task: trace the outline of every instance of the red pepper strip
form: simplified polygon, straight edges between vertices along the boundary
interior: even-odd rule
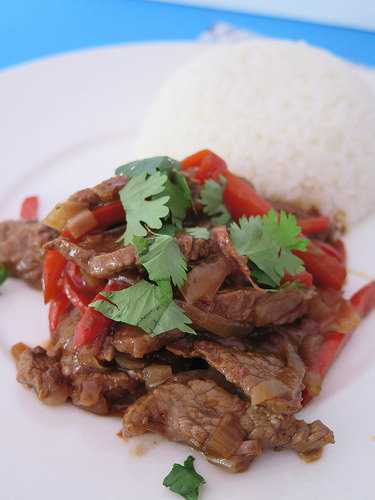
[[[363,287],[353,295],[351,299],[351,303],[356,310],[360,316],[362,318],[366,317],[375,307],[375,281],[372,281],[367,285]]]
[[[39,200],[37,196],[31,196],[26,198],[25,198],[21,206],[21,210],[20,215],[22,219],[27,220],[37,220],[38,218]]]
[[[341,263],[342,263],[342,256],[338,250],[332,245],[322,241],[316,240],[315,239],[314,244],[317,246],[324,252],[328,255],[329,255],[335,258]]]
[[[225,204],[234,219],[238,220],[242,216],[253,216],[266,214],[272,207],[270,203],[258,194],[249,182],[242,178],[227,172],[223,175],[227,178],[227,184],[223,196]]]
[[[346,333],[342,333],[335,331],[328,332],[325,336],[313,364],[308,369],[310,379],[314,381],[312,387],[306,387],[303,394],[303,399],[304,405],[320,392],[321,383],[327,372],[332,365],[343,348],[350,338],[360,322],[358,311],[349,301],[345,301],[345,307],[341,308],[341,314],[339,313],[336,321],[345,325],[350,325],[350,330]]]
[[[125,222],[125,212],[121,201],[116,201],[94,209],[92,212],[94,216],[97,221],[100,228],[105,228],[117,225]]]
[[[182,170],[192,170],[194,179],[199,182],[202,183],[209,179],[218,180],[220,176],[226,173],[228,169],[224,160],[210,150],[203,150],[191,156],[182,161],[181,166]]]
[[[66,296],[63,293],[60,298],[51,300],[49,308],[49,326],[51,334],[55,333],[60,320],[64,313],[68,310],[70,306],[70,302]]]
[[[83,314],[85,312],[88,306],[91,302],[94,296],[92,293],[91,296],[78,292],[75,288],[70,279],[68,275],[65,274],[64,279],[64,290],[65,294],[73,306],[80,310]]]
[[[113,322],[112,320],[106,317],[91,307],[87,307],[81,318],[76,326],[74,334],[74,345],[78,348],[84,345],[93,343],[91,342],[100,337],[104,337],[108,332]],[[114,291],[123,289],[129,286],[125,284],[113,283],[108,283],[103,291]],[[95,296],[94,300],[104,300],[103,296],[100,293]]]
[[[306,270],[312,274],[316,284],[326,288],[332,288],[336,290],[341,290],[346,277],[346,267],[334,257],[324,252],[314,243],[310,241],[306,252],[298,251],[293,251],[304,263]]]
[[[299,219],[297,224],[301,227],[303,234],[312,234],[321,232],[326,230],[330,228],[331,222],[329,218],[324,216],[319,216],[315,217],[312,217],[304,219]]]
[[[60,279],[64,270],[66,262],[64,257],[58,252],[54,250],[48,250],[45,257],[44,261],[43,270],[42,283],[44,294],[44,301],[46,304],[53,300],[58,299],[61,294],[61,288]]]
[[[197,181],[202,183],[209,179],[218,180],[220,176],[225,174],[228,170],[225,161],[213,152],[209,152],[202,160],[196,171],[195,178]]]
[[[346,258],[347,258],[345,245],[344,244],[342,240],[339,239],[332,242],[331,245],[336,251],[338,256],[341,263],[345,265],[346,263]]]
[[[211,151],[207,149],[205,149],[193,154],[182,160],[181,165],[181,170],[185,171],[190,169],[190,168],[199,166],[201,162],[205,157],[211,153]]]
[[[301,283],[307,288],[311,288],[313,285],[313,276],[309,272],[305,271],[293,276],[288,273],[285,273],[282,283],[291,282],[297,282]]]

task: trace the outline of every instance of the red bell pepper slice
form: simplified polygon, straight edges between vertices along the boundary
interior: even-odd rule
[[[106,228],[120,224],[125,222],[125,212],[121,201],[116,201],[99,207],[94,209],[92,212],[94,216],[98,223],[99,228]]]
[[[181,162],[181,169],[186,171],[191,169],[195,172],[193,176],[196,181],[202,183],[209,179],[218,180],[221,175],[225,174],[228,170],[227,166],[224,160],[210,150],[202,150],[195,154],[190,156]]]
[[[351,299],[351,303],[358,313],[362,318],[366,317],[375,307],[375,281],[373,281],[363,287],[353,295]]]
[[[60,320],[65,313],[70,307],[70,302],[68,298],[63,294],[59,297],[61,298],[55,299],[50,301],[49,312],[49,326],[51,334],[55,333]]]
[[[341,263],[345,265],[346,263],[347,257],[346,250],[344,242],[340,239],[339,239],[332,242],[331,245],[336,251],[338,256]]]
[[[61,294],[61,285],[60,280],[66,264],[66,260],[58,251],[52,250],[48,250],[45,257],[43,267],[42,283],[44,294],[44,301],[46,304],[53,300],[58,299]]]
[[[204,158],[212,152],[208,149],[204,149],[197,152],[185,158],[181,163],[181,170],[185,171],[190,169],[194,167],[198,167],[201,163]]]
[[[311,217],[304,219],[299,219],[297,224],[301,227],[303,234],[312,234],[321,232],[326,230],[330,228],[331,222],[329,218],[324,216],[319,216],[315,217]]]
[[[270,203],[258,194],[249,182],[242,178],[228,172],[224,173],[227,183],[223,196],[225,204],[234,219],[237,220],[242,216],[254,216],[266,214],[272,207]]]
[[[84,346],[82,345],[90,344],[97,339],[103,338],[109,331],[113,321],[91,307],[87,307],[81,318],[76,326],[74,334],[74,346],[77,348]],[[103,291],[114,291],[123,289],[128,287],[128,285],[114,282],[109,282]],[[101,292],[95,296],[94,300],[102,300],[104,299]]]
[[[326,288],[332,288],[336,290],[341,290],[342,287],[346,278],[346,268],[337,258],[327,254],[314,243],[310,241],[308,246],[307,251],[293,251],[304,263],[306,270],[312,274],[316,284]]]
[[[74,286],[69,276],[65,273],[64,280],[64,292],[67,297],[73,306],[79,309],[83,313],[85,312],[88,306],[91,302],[94,296],[94,294],[89,295],[78,291]]]
[[[322,241],[316,240],[314,240],[314,245],[318,247],[324,252],[328,255],[329,255],[335,258],[341,263],[343,263],[343,254],[332,245],[328,243]]]
[[[21,206],[21,210],[20,215],[22,219],[27,220],[38,220],[39,200],[37,196],[31,196],[25,198]]]

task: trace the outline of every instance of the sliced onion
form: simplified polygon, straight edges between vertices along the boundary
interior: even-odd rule
[[[188,273],[186,282],[181,291],[187,303],[193,304],[201,299],[206,299],[211,300],[217,292],[225,279],[233,269],[231,262],[223,256],[217,256],[214,260],[197,265]]]
[[[248,469],[250,462],[256,457],[247,455],[236,455],[228,459],[213,457],[207,455],[207,460],[216,465],[219,465],[226,468],[229,472],[236,473],[243,472]]]
[[[305,365],[300,356],[295,349],[289,342],[285,347],[286,351],[286,355],[287,361],[288,366],[292,368],[299,377],[303,378],[303,377],[305,373],[306,369]]]
[[[257,405],[262,403],[265,401],[284,396],[288,395],[290,391],[288,387],[282,382],[277,379],[273,378],[259,383],[251,389],[251,401],[252,405]]]
[[[56,205],[53,210],[49,213],[43,221],[44,224],[60,232],[63,230],[68,220],[75,215],[80,212],[88,206],[84,203],[73,201],[67,201],[63,203]]]
[[[122,353],[118,352],[120,353],[116,353],[115,360],[118,366],[121,368],[129,370],[133,370],[142,369],[146,366],[146,362],[141,359],[134,358],[130,355],[125,353]]]
[[[320,290],[318,295],[309,302],[309,317],[320,323],[321,332],[334,331],[341,333],[351,333],[358,325],[360,321],[359,315],[356,312],[349,301],[343,299],[341,293],[334,290]]]
[[[157,386],[161,384],[167,380],[172,374],[172,370],[171,366],[167,365],[159,364],[154,363],[146,367],[143,371],[145,383],[147,388],[152,388]]]
[[[180,305],[196,327],[214,334],[221,337],[244,336],[248,335],[252,330],[252,326],[247,324],[247,325],[234,320],[230,320],[216,314],[204,311],[193,305],[189,304],[186,302],[177,301],[179,305]]]
[[[98,226],[98,224],[96,219],[91,211],[87,209],[84,209],[70,218],[67,222],[65,227],[74,238],[78,238]]]
[[[29,347],[25,344],[20,342],[12,346],[11,351],[12,356],[14,357],[15,361],[18,361],[23,352],[25,352],[28,348]]]
[[[262,449],[260,441],[255,439],[256,440],[251,440],[243,441],[236,453],[238,455],[249,455],[254,456],[254,457],[259,455],[262,453]]]
[[[354,308],[349,301],[343,301],[339,310],[335,316],[334,320],[328,325],[330,331],[333,331],[345,334],[351,333],[354,331],[361,321],[360,316]]]
[[[243,428],[239,424],[238,420],[231,414],[225,414],[222,418],[218,425],[213,430],[206,441],[203,451],[212,457],[217,457],[227,459],[233,456],[241,445],[244,439],[246,434]]]

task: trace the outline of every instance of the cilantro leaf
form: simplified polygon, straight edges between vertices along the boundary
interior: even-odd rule
[[[178,170],[180,169],[180,162],[171,158],[167,156],[158,156],[135,161],[119,166],[115,171],[115,175],[125,175],[131,178],[140,175],[144,174],[153,175],[156,171],[163,172],[167,173],[173,169]]]
[[[9,275],[8,269],[4,266],[5,265],[0,264],[0,285],[1,285],[5,282]]]
[[[186,500],[198,500],[200,486],[205,483],[205,479],[200,475],[196,471],[193,464],[194,458],[190,456],[184,461],[184,465],[174,464],[171,471],[164,479],[163,484],[173,492],[181,496]]]
[[[169,207],[173,224],[179,221],[183,221],[186,215],[187,209],[191,206],[192,202],[191,192],[185,177],[178,172],[174,172],[167,181],[165,187],[165,191],[161,194],[170,196],[167,205]]]
[[[213,223],[219,225],[223,224],[227,224],[230,220],[230,215],[223,201],[223,194],[225,187],[226,183],[226,179],[221,176],[220,179],[220,183],[212,180],[207,180],[204,185],[201,191],[201,200],[204,206],[203,209],[204,213],[208,215],[212,218]]]
[[[134,236],[132,240],[132,243],[135,247],[137,251],[139,257],[146,253],[150,245],[150,240],[144,237],[138,236]]]
[[[281,248],[292,250],[306,250],[308,242],[307,239],[300,237],[301,229],[298,225],[296,217],[292,214],[289,214],[282,210],[278,217],[275,210],[270,210],[267,214],[263,216],[263,222],[265,231],[278,243]]]
[[[155,281],[167,280],[171,279],[174,285],[181,288],[186,279],[187,269],[187,264],[185,259],[181,252],[178,244],[175,239],[171,236],[160,234],[155,236],[155,239],[148,249],[147,253],[141,257],[141,262],[148,272],[150,280]]]
[[[105,316],[115,321],[129,324],[134,326],[138,326],[148,333],[153,336],[175,329],[188,333],[195,334],[197,333],[189,326],[192,322],[177,305],[173,300],[173,292],[169,281],[163,281],[156,284],[152,284],[144,280],[126,289],[112,292],[102,292],[102,296],[108,300],[97,300],[89,305]]]
[[[186,228],[184,229],[186,233],[194,237],[194,238],[208,240],[210,236],[209,230],[205,227],[201,227],[197,226],[196,227]]]
[[[157,172],[146,179],[146,173],[131,178],[125,186],[120,192],[120,198],[125,209],[127,226],[124,236],[124,244],[130,244],[134,236],[144,236],[148,233],[142,223],[153,229],[160,229],[162,226],[162,219],[168,215],[169,210],[166,204],[169,200],[169,196],[163,196],[156,199],[148,199],[159,194],[164,190],[167,180],[167,176]]]
[[[182,228],[175,226],[177,225],[169,224],[165,224],[161,229],[157,231],[157,234],[164,235],[173,236]]]
[[[233,243],[238,253],[247,257],[259,269],[252,272],[257,280],[270,286],[279,286],[282,278],[286,272],[292,275],[298,274],[304,270],[303,262],[291,252],[295,249],[306,250],[307,240],[300,237],[300,229],[294,216],[281,211],[279,219],[274,209],[265,214],[267,215],[247,218],[243,217],[239,220],[239,224],[232,223],[230,227],[230,235]]]

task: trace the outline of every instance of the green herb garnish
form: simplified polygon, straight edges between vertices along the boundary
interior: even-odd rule
[[[144,225],[152,229],[160,229],[162,226],[162,219],[169,214],[169,209],[166,205],[169,200],[169,196],[163,196],[156,198],[154,197],[164,191],[166,183],[168,179],[167,175],[156,172],[146,179],[146,173],[132,177],[119,194],[126,213],[126,217],[127,227],[123,237],[125,244],[131,243],[134,236],[147,236],[147,231]]]
[[[122,165],[117,168],[115,172],[116,175],[125,175],[131,178],[140,175],[144,174],[153,175],[156,171],[168,173],[172,170],[180,170],[180,162],[171,158],[167,156],[156,156],[158,157],[153,157],[135,161]]]
[[[4,266],[5,265],[0,264],[0,285],[1,285],[5,282],[9,275],[8,269]]]
[[[226,183],[226,180],[222,175],[219,182],[211,180],[206,181],[201,191],[201,200],[204,206],[203,212],[212,218],[212,222],[217,225],[225,225],[230,221],[231,217],[223,201],[223,195]]]
[[[171,236],[160,234],[154,237],[153,241],[148,248],[147,252],[140,257],[141,262],[148,272],[149,278],[152,281],[171,280],[174,285],[181,288],[186,279],[187,269],[187,263],[175,239]]]
[[[89,305],[105,316],[115,321],[126,323],[130,325],[137,326],[141,328],[152,336],[156,336],[168,331],[175,329],[192,334],[197,333],[189,326],[192,322],[184,313],[174,301],[172,288],[169,281],[161,281],[155,284],[143,280],[125,290],[110,292],[102,292],[101,294],[106,300],[97,300]]]
[[[278,287],[286,271],[293,276],[305,270],[302,260],[293,254],[291,250],[306,250],[308,241],[300,236],[301,230],[294,215],[286,214],[283,210],[278,216],[274,210],[270,210],[266,215],[248,218],[243,217],[239,220],[239,224],[231,223],[230,232],[231,239],[239,255],[247,256],[256,267],[253,271],[255,279],[269,286]]]
[[[165,191],[161,194],[169,196],[169,200],[166,204],[170,210],[171,218],[173,224],[178,224],[182,225],[183,220],[185,219],[188,208],[190,208],[192,201],[191,192],[185,177],[180,172],[172,172],[165,185]]]
[[[164,478],[163,484],[173,492],[181,496],[186,500],[198,500],[200,486],[205,484],[205,479],[197,473],[194,467],[194,458],[190,456],[185,460],[184,465],[174,464],[170,473]]]

